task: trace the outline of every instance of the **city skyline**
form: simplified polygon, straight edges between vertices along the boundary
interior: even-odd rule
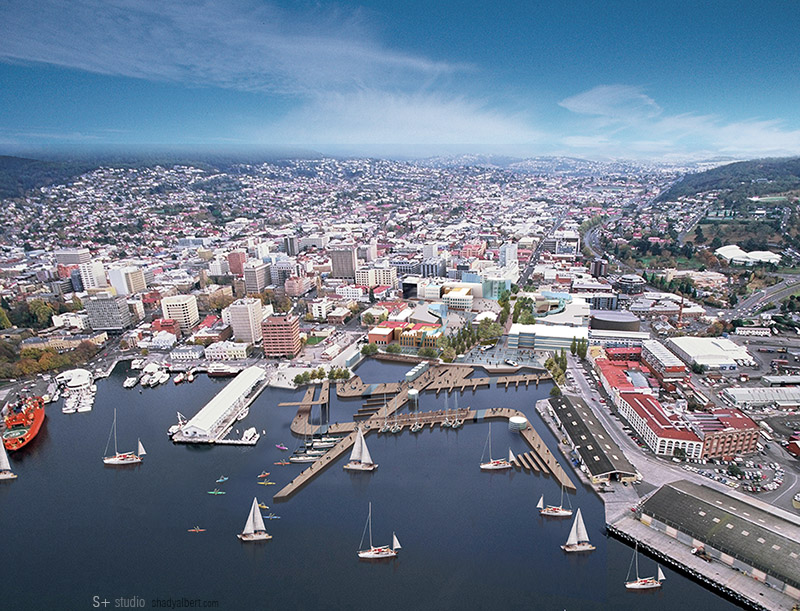
[[[719,2],[603,6],[581,2],[544,8],[504,3],[490,10],[485,4],[344,2],[333,5],[250,1],[222,5],[200,2],[171,3],[84,0],[76,3],[40,2],[35,7],[4,4],[0,10],[7,31],[0,43],[0,152],[174,148],[235,151],[295,147],[335,154],[401,156],[476,153],[683,160],[726,156],[740,158],[800,154],[800,123],[793,109],[799,86],[791,38],[800,18],[776,3],[733,6]]]

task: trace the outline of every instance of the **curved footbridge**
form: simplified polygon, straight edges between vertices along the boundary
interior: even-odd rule
[[[310,423],[310,416],[313,405],[328,406],[330,393],[330,382],[324,381],[319,387],[313,386],[307,390],[302,401],[278,404],[283,407],[297,406],[297,412],[291,424],[292,433],[303,436],[323,432],[335,435],[344,435],[341,440],[296,477],[273,497],[274,501],[286,500],[322,471],[351,449],[356,439],[356,430],[359,426],[365,435],[379,431],[390,417],[392,425],[400,426],[401,431],[419,422],[423,427],[435,428],[449,418],[471,423],[500,419],[507,420],[515,416],[525,417],[524,413],[508,408],[497,408],[478,410],[463,408],[456,410],[416,411],[411,413],[395,414],[408,403],[410,389],[434,391],[476,389],[480,386],[490,386],[493,381],[500,386],[536,383],[549,377],[547,373],[487,378],[467,379],[473,367],[438,367],[429,369],[412,382],[376,384],[365,384],[358,376],[336,386],[339,397],[361,397],[371,406],[366,413],[359,409],[362,420],[318,426]],[[513,464],[516,468],[552,476],[567,489],[575,491],[576,487],[534,428],[530,426],[520,432],[532,451],[517,456]],[[384,396],[386,400],[376,402],[375,398]]]

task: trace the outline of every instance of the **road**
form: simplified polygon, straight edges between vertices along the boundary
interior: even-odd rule
[[[740,302],[732,309],[724,313],[724,317],[728,319],[744,318],[755,314],[758,310],[766,305],[777,304],[796,292],[800,291],[800,279],[794,278],[784,279],[780,282],[774,285],[758,291]]]
[[[732,489],[726,485],[683,468],[679,465],[665,459],[657,458],[648,451],[643,450],[626,434],[621,430],[621,421],[611,413],[608,396],[604,405],[599,402],[603,389],[598,391],[594,383],[588,381],[584,367],[572,356],[568,354],[568,369],[572,374],[576,389],[615,442],[622,450],[626,457],[642,475],[646,483],[656,487],[681,479],[714,488],[728,495]],[[740,491],[740,493],[794,513],[791,504],[792,492],[796,492],[796,485],[799,479],[795,461],[788,460],[782,449],[776,449],[773,443],[764,461],[777,462],[784,467],[784,484],[777,490],[753,496]],[[719,465],[708,465],[709,470]]]

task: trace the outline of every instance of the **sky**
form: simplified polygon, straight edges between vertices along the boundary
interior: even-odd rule
[[[366,0],[359,2],[228,0],[0,0],[0,152],[192,149],[210,151],[305,149],[331,154],[399,156],[450,154],[556,155],[677,161],[723,157],[749,158],[800,154],[800,7],[792,1],[539,1]]]

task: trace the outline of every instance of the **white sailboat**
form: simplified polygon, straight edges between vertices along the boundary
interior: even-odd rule
[[[451,427],[455,429],[459,428],[463,425],[464,421],[463,419],[459,419],[458,402],[458,393],[456,392],[454,399],[455,404],[454,411],[454,417],[451,422]]]
[[[254,497],[253,503],[246,522],[243,532],[237,535],[240,540],[249,542],[252,541],[263,541],[273,538],[266,531],[263,518],[259,510],[257,498]]]
[[[566,544],[561,546],[564,551],[569,552],[588,552],[597,549],[589,541],[588,533],[587,533],[580,509],[578,509],[569,534]]]
[[[359,471],[372,471],[379,466],[373,462],[364,438],[363,431],[359,428],[357,431],[357,437],[351,453],[349,462],[342,467],[346,470]]]
[[[660,566],[657,567],[657,577],[649,577],[639,578],[638,556],[638,541],[637,541],[628,574],[626,577],[625,588],[632,590],[641,590],[652,589],[661,587],[662,582],[665,578]],[[636,580],[629,580],[632,567],[635,561],[635,566]]]
[[[482,470],[500,470],[509,469],[513,466],[507,459],[492,459],[491,438],[491,422],[490,424],[487,439],[489,460],[486,462],[483,461],[486,451],[486,443],[484,449],[484,454],[481,459],[480,468]]]
[[[416,433],[421,431],[424,425],[420,422],[419,417],[419,409],[417,409],[416,417],[416,421],[411,425],[410,430],[412,433]]]
[[[541,496],[539,501],[536,506],[539,510],[540,515],[551,517],[567,517],[573,514],[572,508],[563,508],[564,490],[563,484],[561,487],[561,500],[558,506],[554,506],[550,505],[544,506],[543,495]]]
[[[16,479],[17,475],[12,472],[5,446],[0,438],[0,480],[5,480]]]
[[[361,549],[357,552],[359,557],[363,559],[383,559],[392,558],[397,556],[397,550],[401,549],[400,543],[394,532],[393,537],[392,546],[374,546],[372,539],[371,516],[371,501],[369,504],[369,511],[367,520],[359,548],[363,547],[364,536],[369,529],[369,549]]]
[[[452,426],[452,422],[450,419],[448,405],[449,392],[446,390],[444,405],[445,403],[445,418],[441,424],[441,428],[448,428]]]
[[[138,443],[137,452],[119,453],[117,446],[116,423],[116,408],[115,410],[111,433],[110,433],[105,452],[107,454],[112,434],[114,439],[114,456],[104,456],[103,462],[108,465],[123,465],[136,464],[142,462],[143,458],[146,454],[145,450],[139,439]]]

